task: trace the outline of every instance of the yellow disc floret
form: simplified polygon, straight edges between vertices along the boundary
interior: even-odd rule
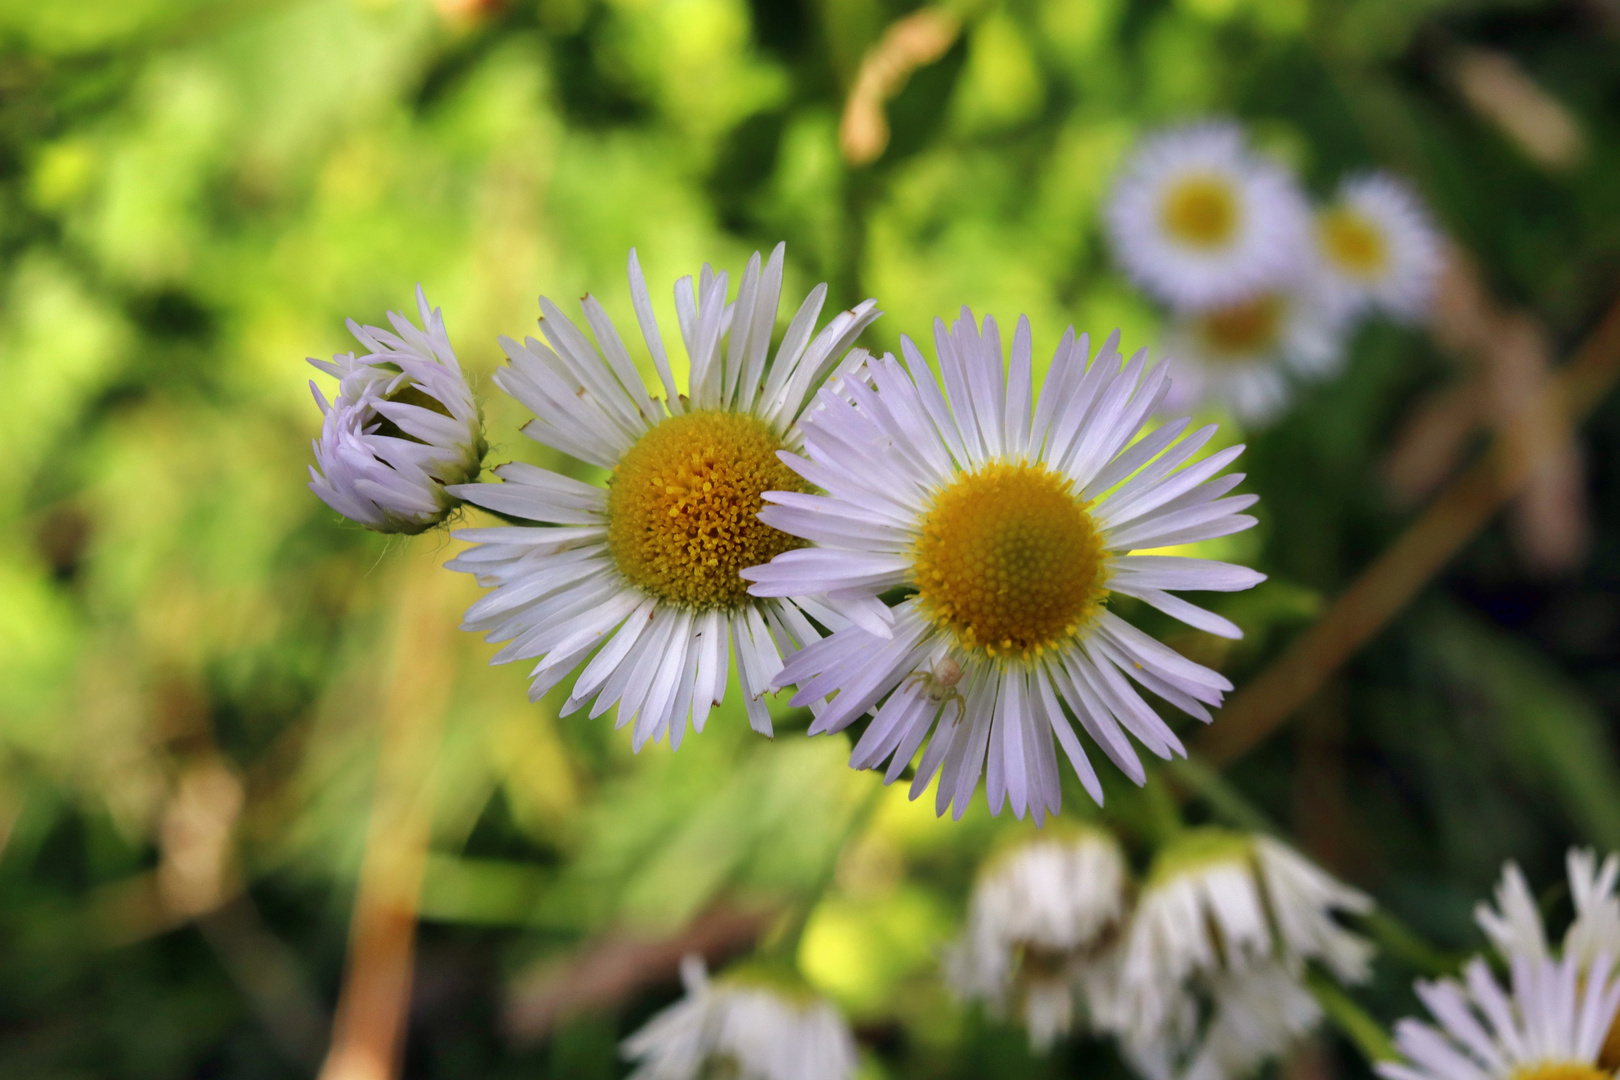
[[[959,647],[993,657],[1030,659],[1070,638],[1095,620],[1107,596],[1105,554],[1100,537],[1084,503],[1075,494],[1070,480],[1040,464],[994,463],[958,477],[938,492],[924,518],[914,552],[914,576],[922,608],[935,625],[952,633]]]
[[[1509,1080],[1613,1080],[1613,1074],[1605,1071],[1593,1064],[1575,1061],[1548,1061],[1532,1065],[1522,1066],[1510,1074]]]
[[[1199,249],[1217,249],[1232,242],[1240,224],[1241,210],[1230,181],[1216,176],[1188,176],[1171,184],[1164,193],[1160,208],[1162,226],[1170,237],[1183,244]]]
[[[1324,211],[1319,217],[1318,227],[1322,248],[1328,259],[1344,273],[1360,280],[1375,280],[1385,273],[1388,263],[1388,245],[1384,233],[1375,223],[1347,208],[1340,207]]]
[[[633,585],[669,603],[701,609],[736,608],[748,602],[747,582],[739,576],[741,570],[764,563],[803,542],[758,521],[764,491],[808,491],[806,484],[775,457],[783,444],[763,422],[749,415],[724,412],[695,412],[665,420],[648,431],[624,454],[611,479],[608,498],[609,547],[619,569]]]
[[[1196,317],[1193,328],[1209,359],[1245,358],[1270,351],[1278,345],[1283,322],[1285,300],[1277,293],[1263,293],[1254,297],[1206,312]]]

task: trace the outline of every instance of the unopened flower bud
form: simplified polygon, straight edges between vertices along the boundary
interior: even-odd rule
[[[329,362],[309,358],[309,363],[339,379],[338,397],[331,403],[311,381],[311,390],[324,415],[322,432],[313,445],[317,464],[311,467],[309,488],[344,517],[379,532],[417,534],[437,524],[462,503],[446,487],[476,480],[487,448],[481,413],[449,342],[440,309],[430,309],[419,285],[417,295],[421,329],[397,312],[388,313],[395,332],[350,321],[347,327],[368,352],[337,355]]]

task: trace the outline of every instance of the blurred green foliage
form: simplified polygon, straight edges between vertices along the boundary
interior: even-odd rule
[[[962,0],[963,37],[889,103],[892,143],[872,166],[849,168],[839,152],[839,114],[863,55],[910,3],[863,0],[0,0],[0,877],[0,1072],[12,1078],[307,1076],[335,997],[370,801],[400,581],[458,545],[437,535],[403,546],[345,526],[302,487],[316,421],[300,357],[349,350],[344,317],[375,323],[421,280],[472,372],[485,380],[500,359],[494,337],[533,325],[535,295],[598,294],[614,314],[628,312],[624,254],[636,246],[665,318],[673,279],[786,239],[792,290],[828,279],[839,304],[874,295],[888,312],[867,342],[888,349],[960,307],[1032,319],[1039,356],[1068,326],[1151,346],[1160,316],[1112,270],[1098,220],[1113,168],[1139,132],[1191,116],[1235,114],[1321,194],[1347,169],[1382,165],[1410,175],[1501,296],[1541,317],[1563,349],[1615,298],[1620,258],[1620,15],[1611,0]],[[803,741],[804,718],[783,707],[774,744],[753,737],[733,701],[676,755],[657,745],[636,758],[606,720],[556,719],[562,692],[529,706],[520,670],[483,667],[492,649],[449,628],[474,591],[457,583],[443,609],[453,701],[432,766],[433,824],[407,1076],[621,1076],[614,1043],[676,992],[660,983],[530,1040],[509,1038],[500,1014],[519,987],[606,932],[669,934],[718,902],[781,912],[766,939],[796,943],[802,970],[858,1022],[866,1076],[1121,1075],[1109,1050],[1081,1041],[1031,1060],[1021,1033],[951,1003],[935,970],[982,854],[1030,825],[971,812],[956,824],[846,768],[843,737]],[[1444,950],[1477,944],[1468,912],[1508,855],[1551,882],[1569,842],[1620,846],[1614,719],[1620,702],[1620,405],[1607,404],[1585,434],[1590,551],[1581,568],[1550,578],[1529,573],[1506,531],[1491,530],[1295,722],[1213,785],[1182,781],[1191,817],[1272,821]],[[1249,632],[1236,648],[1182,631],[1171,642],[1244,682],[1401,528],[1378,473],[1415,400],[1459,375],[1422,332],[1370,326],[1345,376],[1315,389],[1244,455],[1263,525],[1230,550],[1273,576],[1221,608]],[[1575,120],[1585,156],[1563,170],[1541,166],[1457,91],[1450,64],[1464,46],[1507,54]],[[220,774],[242,800],[196,804],[230,833],[225,906],[196,920],[175,904],[171,866],[188,835],[188,777]],[[1143,797],[1112,777],[1109,808],[1138,858],[1150,851],[1169,777]],[[1408,1007],[1417,948],[1389,953],[1363,1002],[1385,1021]],[[496,459],[565,464],[516,434],[522,411],[497,393],[486,402]],[[1344,1072],[1368,1074],[1349,1044],[1332,1044]],[[1093,812],[1076,785],[1064,813]]]

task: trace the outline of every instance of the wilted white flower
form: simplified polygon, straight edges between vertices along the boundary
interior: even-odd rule
[[[1511,957],[1511,992],[1503,991],[1484,960],[1476,957],[1465,969],[1465,982],[1448,979],[1416,984],[1417,993],[1439,1026],[1407,1018],[1395,1025],[1395,1043],[1404,1061],[1378,1063],[1377,1070],[1387,1080],[1610,1080],[1614,1070],[1598,1063],[1604,1040],[1620,1002],[1620,983],[1613,980],[1610,957],[1600,954],[1585,972],[1574,955],[1555,960],[1519,954]]]
[[[1344,982],[1364,980],[1372,951],[1368,943],[1337,924],[1335,913],[1368,911],[1372,904],[1368,897],[1331,877],[1283,844],[1265,836],[1199,828],[1160,852],[1142,891],[1124,943],[1120,985],[1129,1035],[1137,1044],[1166,1036],[1182,1047],[1194,1043],[1197,997],[1219,987],[1222,977],[1269,966],[1299,978],[1306,961],[1319,961]]]
[[[687,956],[680,967],[687,996],[658,1014],[622,1044],[624,1056],[639,1063],[630,1080],[697,1080],[701,1077],[727,1077],[736,1080],[843,1080],[853,1075],[857,1062],[855,1043],[846,1022],[833,1006],[800,986],[786,987],[780,979],[756,980],[747,971],[729,972],[711,982],[700,956]]]
[[[768,365],[783,279],[785,248],[779,244],[765,264],[757,253],[749,261],[734,302],[726,303],[728,276],[705,267],[698,283],[684,277],[674,288],[681,335],[691,362],[690,394],[679,394],[639,263],[631,251],[628,276],[639,329],[665,390],[662,401],[650,397],[617,330],[597,300],[587,294],[581,305],[595,342],[542,296],[542,341],[501,339],[511,364],[495,374],[497,384],[536,414],[524,433],[581,461],[613,472],[605,489],[544,469],[514,462],[495,469],[505,483],[458,485],[454,495],[527,524],[457,531],[456,537],[478,543],[446,565],[475,575],[491,592],[468,609],[463,626],[504,644],[493,662],[533,659],[531,700],[580,670],[564,714],[590,705],[593,718],[617,703],[620,727],[634,719],[632,746],[664,737],[678,748],[689,718],[698,732],[724,696],[733,653],[751,726],[768,735],[772,725],[763,697],[782,664],[781,654],[819,637],[804,610],[831,628],[845,625],[844,617],[813,597],[755,600],[738,573],[800,543],[756,517],[767,489],[808,490],[776,455],[800,445],[798,417],[826,378],[860,363],[865,353],[849,351],[856,336],[879,315],[872,300],[837,315],[816,334],[827,286],[817,285],[792,319]],[[882,606],[874,600],[865,607],[845,603],[839,610],[871,621]]]
[[[1070,717],[1138,784],[1146,775],[1126,732],[1161,758],[1184,752],[1180,740],[1143,699],[1135,684],[1205,722],[1231,685],[1224,677],[1181,656],[1109,611],[1110,594],[1132,596],[1190,625],[1233,639],[1242,635],[1236,624],[1172,594],[1175,590],[1246,590],[1265,576],[1244,567],[1202,559],[1130,553],[1230,534],[1252,526],[1252,496],[1229,496],[1242,474],[1220,475],[1243,449],[1235,446],[1192,462],[1216,430],[1177,421],[1135,438],[1168,387],[1164,365],[1148,370],[1145,349],[1122,368],[1114,335],[1090,361],[1088,339],[1067,331],[1036,400],[1030,327],[1021,317],[1012,344],[1009,376],[996,323],[965,311],[949,331],[936,319],[935,338],[946,394],[911,339],[902,338],[906,363],[889,356],[868,362],[867,379],[846,379],[843,396],[825,393],[802,423],[807,457],[783,457],[800,478],[828,493],[769,492],[763,522],[813,543],[744,573],[758,597],[830,594],[835,604],[872,600],[893,587],[916,590],[876,624],[855,622],[791,656],[776,682],[800,687],[794,703],[814,702],[838,691],[809,728],[812,733],[839,731],[871,710],[875,718],[854,747],[852,767],[888,765],[885,783],[899,776],[932,732],[911,787],[914,798],[939,774],[936,811],[963,814],[983,774],[993,814],[1005,804],[1040,821],[1061,804],[1054,736],[1094,800],[1103,794]]]
[[[1574,957],[1582,967],[1591,964],[1599,954],[1620,958],[1620,897],[1616,897],[1616,885],[1620,878],[1620,856],[1611,853],[1599,863],[1591,849],[1571,849],[1565,858],[1575,918],[1563,937],[1561,955]],[[1537,960],[1549,956],[1548,938],[1541,914],[1519,867],[1511,860],[1504,865],[1502,877],[1495,890],[1496,908],[1482,902],[1475,908],[1475,920],[1504,957],[1524,956]]]
[[[1177,316],[1163,348],[1173,358],[1174,385],[1165,405],[1166,412],[1188,409],[1203,401],[1221,402],[1247,423],[1264,423],[1282,412],[1290,400],[1294,378],[1321,378],[1334,372],[1342,356],[1345,320],[1315,287],[1300,285],[1265,290],[1231,303]]]
[[[1128,869],[1117,843],[1107,832],[1087,828],[1070,835],[1046,836],[1023,843],[999,856],[982,871],[971,898],[964,936],[946,953],[946,979],[960,999],[983,1002],[995,1016],[1015,1006],[1024,1021],[1034,1050],[1044,1051],[1085,1017],[1098,1029],[1115,1026],[1116,939],[1126,912]]]
[[[1335,201],[1316,215],[1315,240],[1322,274],[1332,300],[1349,312],[1372,306],[1400,319],[1415,319],[1428,312],[1441,262],[1441,237],[1417,195],[1403,182],[1384,173],[1366,173],[1346,178],[1339,187]]]
[[[347,518],[379,532],[417,534],[440,522],[461,503],[446,488],[477,479],[486,449],[481,415],[447,337],[441,311],[429,308],[421,286],[416,289],[421,329],[397,312],[388,313],[395,332],[347,321],[349,330],[368,351],[358,359],[353,353],[334,356],[330,362],[309,358],[311,364],[340,380],[336,400],[330,404],[312,380],[310,387],[324,417],[321,436],[313,442],[316,464],[310,467],[310,487],[325,503]]]
[[[1204,983],[1204,1000],[1184,995],[1168,1031],[1146,1036],[1127,1032],[1121,1041],[1125,1058],[1148,1080],[1238,1080],[1284,1052],[1321,1022],[1321,1009],[1296,972],[1273,960],[1264,960],[1239,970],[1214,973]],[[1200,1003],[1206,1016],[1200,1024]]]
[[[1305,265],[1309,254],[1309,206],[1289,174],[1281,167],[1252,153],[1240,127],[1224,121],[1167,130],[1144,139],[1118,177],[1106,214],[1114,257],[1142,287],[1177,308],[1201,308],[1235,302],[1260,290],[1286,283]]]

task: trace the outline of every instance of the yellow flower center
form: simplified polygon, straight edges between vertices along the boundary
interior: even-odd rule
[[[1107,597],[1105,555],[1099,533],[1069,480],[1039,464],[997,462],[958,477],[937,493],[923,521],[914,552],[914,576],[922,608],[935,625],[952,633],[961,648],[995,657],[1031,658],[1073,636],[1096,617]]]
[[[1388,245],[1384,233],[1375,223],[1345,206],[1324,211],[1320,216],[1318,226],[1322,249],[1330,261],[1347,275],[1364,280],[1376,279],[1386,271],[1388,262]]]
[[[1222,247],[1234,238],[1240,223],[1240,208],[1231,184],[1223,178],[1215,176],[1189,176],[1170,185],[1163,197],[1160,210],[1163,228],[1174,239],[1188,246],[1207,250]]]
[[[1269,351],[1278,344],[1283,323],[1284,301],[1277,293],[1265,293],[1252,298],[1203,313],[1195,318],[1194,329],[1210,359],[1222,359],[1245,357]]]
[[[783,444],[762,421],[749,415],[723,412],[696,412],[664,420],[645,434],[624,454],[611,479],[608,498],[609,548],[620,570],[633,585],[669,603],[701,609],[736,608],[747,602],[747,582],[740,577],[741,570],[764,563],[803,542],[758,521],[765,490],[808,491],[807,485],[775,457]]]
[[[1613,1080],[1611,1073],[1605,1071],[1590,1063],[1570,1061],[1549,1061],[1519,1067],[1510,1074],[1508,1080]]]

